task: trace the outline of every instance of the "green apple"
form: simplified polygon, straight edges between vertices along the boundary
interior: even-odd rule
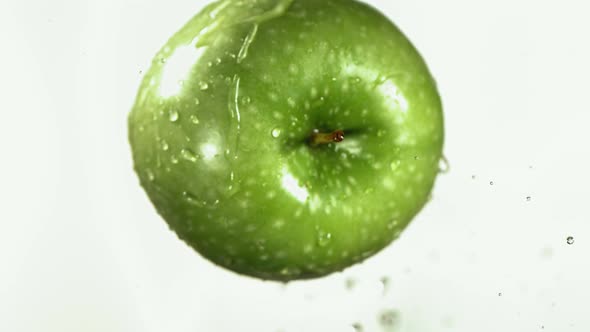
[[[129,135],[135,167],[141,183],[158,212],[181,239],[210,261],[244,275],[282,281],[319,277],[345,268],[372,256],[393,241],[426,203],[438,172],[443,142],[443,120],[440,99],[433,79],[419,53],[397,27],[374,8],[352,0],[227,0],[212,3],[194,17],[160,49],[146,74],[129,117]]]

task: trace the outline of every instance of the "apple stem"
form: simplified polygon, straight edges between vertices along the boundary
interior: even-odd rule
[[[322,133],[317,130],[314,130],[311,136],[310,140],[310,144],[313,146],[317,146],[321,144],[336,143],[340,142],[344,140],[344,132],[341,130],[337,130],[330,133]]]

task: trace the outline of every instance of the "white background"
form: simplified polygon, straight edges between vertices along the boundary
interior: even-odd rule
[[[451,173],[439,177],[432,200],[397,242],[363,264],[320,280],[283,285],[241,277],[211,265],[178,240],[154,211],[133,174],[125,121],[142,75],[159,47],[206,3],[196,0],[52,0],[2,0],[0,7],[0,149],[0,331],[13,332],[126,331],[173,332],[302,332],[354,331],[351,324],[359,321],[366,331],[424,332],[449,331],[472,332],[589,331],[590,232],[588,206],[590,194],[590,107],[589,1],[493,0],[376,0],[368,1],[392,18],[419,48],[438,81],[445,107],[447,137],[445,151],[451,163]],[[393,328],[382,327],[378,317],[383,310],[395,310],[398,316]],[[389,286],[384,289],[380,278],[389,277]],[[573,236],[576,243],[567,245],[566,237]]]

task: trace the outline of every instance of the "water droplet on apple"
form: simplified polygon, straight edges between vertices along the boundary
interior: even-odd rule
[[[169,148],[169,146],[167,142],[165,141],[167,140],[162,139],[160,142],[161,149],[164,151],[167,151]]]
[[[266,240],[262,239],[258,239],[260,240],[256,240],[255,243],[256,249],[262,252],[265,250],[265,246]]]
[[[171,155],[170,159],[172,163],[172,164],[176,164],[178,163],[178,159],[175,155]]]
[[[387,228],[391,230],[392,229],[394,229],[397,225],[398,227],[399,221],[397,219],[393,219],[389,221],[387,225]]]
[[[289,97],[288,99],[287,97],[287,101],[288,105],[292,108],[295,108],[296,104],[295,100],[293,98]]]
[[[155,176],[153,172],[152,173],[151,169],[147,169],[146,168],[145,173],[149,181],[153,181],[155,180]]]
[[[199,124],[199,121],[196,115],[191,115],[190,117],[190,121],[194,124]]]
[[[209,87],[208,83],[206,82],[201,81],[200,83],[199,81],[199,86],[200,90],[204,90],[203,91],[208,89]]]
[[[298,67],[294,64],[290,64],[288,69],[291,74],[297,74],[298,72]]]
[[[183,190],[182,195],[185,201],[193,205],[200,206],[206,205],[204,203],[199,201],[196,196],[189,192]]]
[[[277,138],[280,136],[281,132],[281,130],[277,128],[274,128],[271,132],[272,137]]]
[[[200,100],[197,98],[195,98],[194,101],[195,105],[199,105],[200,104]]]
[[[295,267],[286,267],[279,271],[279,273],[283,276],[288,277],[292,277],[297,276],[302,272],[297,268]]]
[[[316,98],[318,94],[318,92],[317,88],[313,87],[312,87],[310,91],[310,94],[312,98]]]
[[[392,171],[395,171],[399,166],[401,162],[400,160],[395,160],[391,162],[390,167]]]
[[[248,96],[244,96],[243,98],[242,96],[242,102],[245,106],[246,105],[250,104],[251,100],[252,99]]]
[[[169,111],[169,119],[171,122],[175,122],[177,121],[179,117],[179,113],[174,109],[173,109]]]
[[[568,236],[566,240],[568,245],[570,245],[574,244],[574,238],[572,236]]]
[[[332,235],[328,232],[320,231],[318,233],[318,245],[322,247],[324,247],[328,245],[330,243]]]
[[[188,161],[192,162],[196,162],[198,158],[197,157],[195,153],[192,150],[188,149],[183,149],[182,148],[181,153],[182,158]]]

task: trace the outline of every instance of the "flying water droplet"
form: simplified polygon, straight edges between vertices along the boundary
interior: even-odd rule
[[[350,291],[351,290],[356,286],[357,282],[357,280],[351,277],[345,280],[345,288]]]
[[[278,128],[274,128],[271,132],[272,137],[277,138],[281,135],[281,130]]]
[[[179,112],[174,109],[173,109],[169,111],[169,118],[170,122],[176,122],[179,118]]]
[[[356,332],[363,332],[364,330],[362,324],[361,324],[357,322],[358,323],[353,323],[352,326],[355,331]]]
[[[384,330],[385,331],[394,331],[394,330],[399,324],[400,316],[398,312],[394,310],[390,309],[388,309],[381,312],[378,319],[380,324]]]
[[[192,162],[196,162],[198,158],[197,157],[195,153],[192,150],[188,149],[183,149],[182,148],[181,153],[182,158],[188,161]]]
[[[380,280],[382,287],[382,295],[385,296],[389,291],[390,287],[390,283],[391,281],[389,277],[385,276],[380,279]]]
[[[530,202],[532,198],[530,197],[532,196],[527,196],[526,199],[527,202]]]
[[[572,236],[568,236],[570,237],[567,237],[566,241],[568,245],[570,245],[574,244],[574,238]]]
[[[494,185],[494,182],[492,181],[489,182],[490,185]]]

